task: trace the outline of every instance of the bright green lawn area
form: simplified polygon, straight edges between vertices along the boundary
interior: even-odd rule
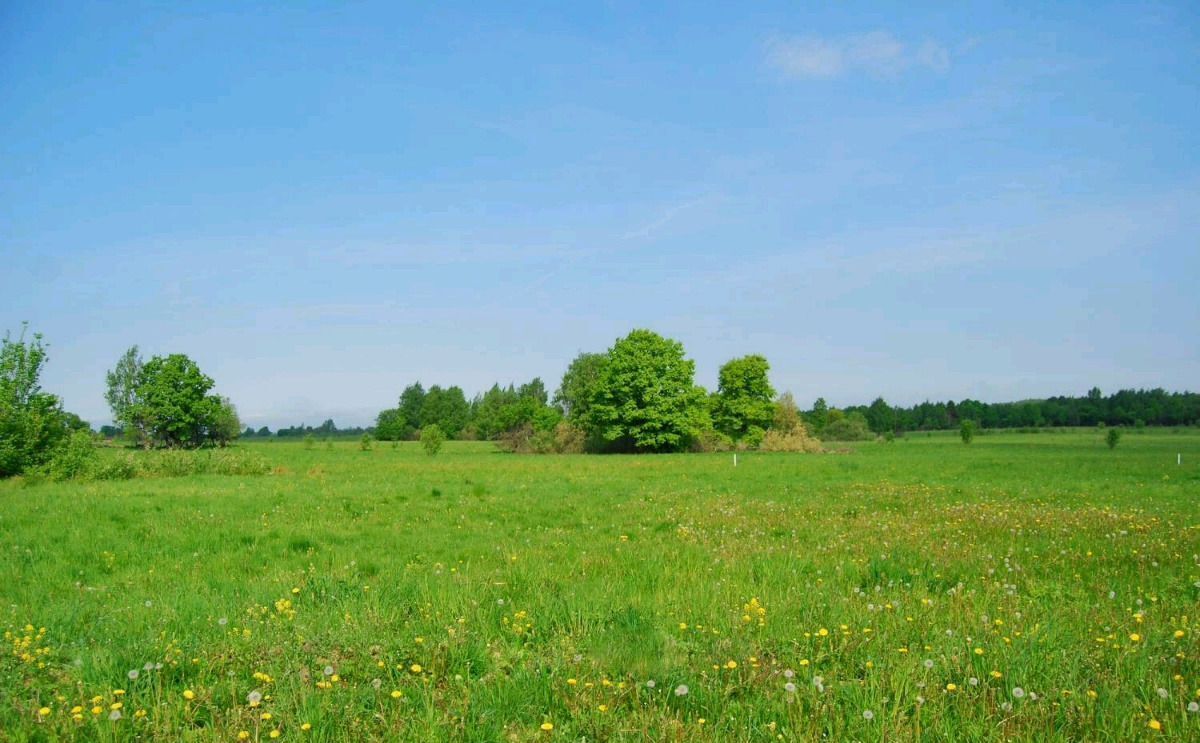
[[[741,454],[657,456],[518,456],[496,453],[486,444],[450,443],[433,459],[413,443],[361,452],[356,444],[252,443],[278,470],[256,477],[211,476],[36,485],[0,482],[0,631],[8,630],[0,659],[0,739],[237,740],[240,730],[261,741],[278,729],[281,740],[897,740],[1200,740],[1200,714],[1187,711],[1200,697],[1200,433],[1128,432],[1112,452],[1096,431],[1069,434],[983,435],[966,447],[954,435],[917,435],[827,455]]]

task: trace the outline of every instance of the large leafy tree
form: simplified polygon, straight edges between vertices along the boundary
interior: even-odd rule
[[[154,357],[143,365],[138,376],[136,399],[130,414],[144,430],[149,442],[159,446],[192,448],[200,446],[208,439],[221,418],[223,405],[221,399],[208,393],[213,386],[213,380],[202,373],[195,362],[184,354],[173,354],[166,357]]]
[[[0,477],[11,476],[48,461],[68,431],[67,418],[63,415],[58,397],[41,391],[40,374],[47,357],[41,334],[35,334],[26,342],[24,329],[16,341],[7,334],[0,342]]]
[[[718,389],[713,402],[712,416],[714,427],[737,442],[748,437],[760,439],[763,432],[771,425],[775,412],[775,392],[768,380],[769,365],[765,357],[758,355],[750,355],[731,360],[719,369]]]
[[[709,425],[704,389],[694,384],[694,362],[685,358],[682,344],[647,330],[639,329],[618,340],[609,351],[593,393],[585,425],[589,432],[616,449],[639,451],[670,451],[683,449],[701,431]]]
[[[591,401],[600,379],[602,370],[608,358],[606,353],[581,353],[570,363],[554,396],[554,403],[559,406],[567,420],[575,424],[580,424],[587,419]]]
[[[405,438],[422,427],[422,411],[426,396],[426,392],[419,381],[405,388],[401,394],[397,408],[406,428]]]

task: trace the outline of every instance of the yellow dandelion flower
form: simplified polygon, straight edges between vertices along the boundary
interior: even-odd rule
[[[547,732],[554,730],[554,725],[550,722],[546,721],[541,724],[540,729]]]
[[[190,701],[195,698],[195,694],[191,689],[186,689],[183,693],[184,698]]]
[[[1142,638],[1140,634],[1136,633],[1129,633],[1129,640],[1135,643],[1140,642]]]
[[[281,736],[281,731],[278,729],[274,729],[270,732],[269,736],[271,739],[275,739]]]
[[[47,716],[51,714],[51,709],[47,707],[43,707],[38,710],[38,715],[42,717]]]
[[[725,663],[725,668],[732,670],[737,668],[737,662],[731,659]]]
[[[420,674],[423,670],[421,665],[415,663],[410,666],[410,671],[414,674]]]
[[[608,711],[608,706],[605,704],[601,704],[598,706],[598,710],[603,713]]]
[[[566,682],[568,685],[573,686],[577,685],[577,680],[574,678],[568,678]]]
[[[390,695],[394,699],[399,699],[403,696],[403,692],[397,689],[392,691]]]
[[[1151,719],[1148,723],[1148,727],[1156,731],[1160,731],[1162,728],[1162,724],[1156,719]]]
[[[955,683],[948,683],[945,688],[947,692],[953,692],[957,691],[958,687]]]

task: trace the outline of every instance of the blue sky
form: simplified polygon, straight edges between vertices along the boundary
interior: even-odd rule
[[[1131,387],[1200,388],[1200,10],[1192,3],[1150,4],[745,4],[544,3],[523,6],[377,3],[45,3],[8,0],[0,15],[0,330],[27,321],[52,344],[43,386],[90,421],[104,421],[103,376],[126,347],[191,354],[252,425],[367,423],[411,381],[462,385],[469,395],[488,386],[542,376],[552,388],[578,351],[603,349],[636,326],[682,340],[707,387],[724,360],[750,352],[768,356],[776,388],[838,404],[972,397],[995,401]]]

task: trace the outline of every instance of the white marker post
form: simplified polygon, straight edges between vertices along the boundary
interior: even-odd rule
[[[737,463],[737,455],[735,452],[733,455],[733,465],[736,469]]]
[[[1177,453],[1177,466],[1181,466],[1181,453]]]

